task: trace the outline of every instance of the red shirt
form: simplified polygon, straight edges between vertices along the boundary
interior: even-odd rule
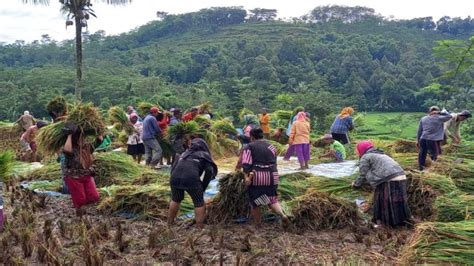
[[[162,120],[158,122],[158,126],[159,126],[163,133],[167,132],[167,129],[170,121],[169,117],[165,116]]]
[[[189,112],[187,113],[183,116],[183,120],[184,122],[188,122],[192,120],[194,120],[194,118],[198,115],[196,114],[191,113],[193,112]]]

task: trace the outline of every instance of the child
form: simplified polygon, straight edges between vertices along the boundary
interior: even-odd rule
[[[320,158],[326,157],[328,158],[332,158],[336,160],[336,162],[341,162],[345,160],[346,158],[346,152],[344,146],[338,141],[333,139],[332,135],[330,134],[325,134],[323,138],[324,143],[328,145],[330,144],[330,150],[326,153],[320,156]]]

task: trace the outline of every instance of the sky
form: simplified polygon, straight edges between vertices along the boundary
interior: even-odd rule
[[[432,16],[436,20],[445,15],[453,17],[458,16],[463,17],[474,16],[474,0],[343,0],[321,0],[315,1],[299,0],[185,0],[163,1],[159,0],[132,0],[131,4],[124,6],[112,6],[97,2],[93,7],[98,17],[90,19],[88,30],[92,33],[103,29],[107,35],[112,35],[127,32],[150,21],[155,20],[157,11],[163,11],[173,14],[177,14],[196,11],[203,8],[222,6],[242,6],[247,9],[259,7],[277,9],[279,17],[283,18],[298,17],[304,15],[317,6],[328,5],[364,6],[374,8],[376,12],[386,17],[393,16],[398,19],[406,19],[418,17]],[[28,42],[41,39],[41,35],[48,34],[55,40],[74,39],[74,27],[65,28],[65,18],[59,11],[60,5],[58,0],[50,0],[50,6],[36,6],[23,4],[21,0],[0,0],[0,42],[9,43],[19,40],[24,40]]]

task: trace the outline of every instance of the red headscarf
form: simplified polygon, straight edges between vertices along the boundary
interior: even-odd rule
[[[360,157],[361,157],[370,149],[374,147],[373,143],[369,140],[366,140],[359,142],[356,147],[356,149]]]

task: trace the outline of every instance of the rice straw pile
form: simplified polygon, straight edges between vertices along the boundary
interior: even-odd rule
[[[96,153],[94,162],[95,180],[98,187],[107,186],[114,184],[122,184],[131,183],[137,178],[141,176],[142,172],[142,167],[135,162],[131,157],[123,153],[117,152],[108,152],[104,153]]]
[[[13,159],[13,154],[10,152],[3,152],[5,153],[0,153],[0,182],[6,182],[9,180],[12,173]],[[1,194],[1,190],[0,192]]]
[[[314,230],[329,229],[335,229],[353,225],[358,225],[361,220],[355,203],[329,195],[330,194],[314,191],[310,191],[305,194],[288,203],[291,209],[293,217],[293,223],[297,228]]]
[[[402,140],[397,140],[391,145],[390,145],[393,151],[397,153],[415,153],[418,151],[416,143],[416,141]]]
[[[109,109],[108,113],[109,117],[109,121],[119,130],[123,130],[128,134],[129,134],[133,133],[134,129],[134,128],[131,123],[130,123],[126,113],[118,106],[114,106]]]
[[[427,222],[418,225],[413,236],[408,244],[406,245],[401,254],[401,264],[408,265],[420,264],[453,265],[453,264],[466,265],[472,264],[474,260],[474,221],[467,221],[447,223],[435,222]]]
[[[355,177],[332,178],[320,177],[315,177],[310,179],[311,187],[318,191],[327,193],[349,199],[355,199],[360,198],[364,196],[368,196],[370,194],[365,192],[369,192],[373,189],[369,185],[365,185],[360,188],[353,188],[352,183],[355,179]]]
[[[244,181],[244,174],[241,172],[235,172],[226,175],[219,180],[219,192],[209,205],[207,209],[208,216],[207,221],[211,224],[226,223],[230,223],[236,219],[249,216],[249,200],[246,187]]]
[[[436,221],[445,222],[453,222],[467,220],[471,220],[474,213],[474,195],[466,194],[454,191],[454,192],[440,196],[438,196],[435,202],[436,214]]]
[[[60,96],[58,96],[54,98],[47,104],[46,108],[49,114],[50,113],[54,113],[59,117],[66,115],[68,110],[68,106],[66,101],[64,97]]]
[[[61,168],[60,164],[55,162],[51,162],[46,164],[39,168],[33,170],[26,173],[21,176],[21,180],[52,180],[56,179],[61,178]]]

